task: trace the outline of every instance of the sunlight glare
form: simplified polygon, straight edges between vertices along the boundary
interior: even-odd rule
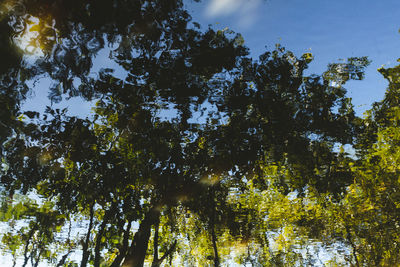
[[[53,27],[54,21],[50,18],[44,18],[44,19],[31,16],[26,19],[26,27],[22,33],[17,37],[15,39],[17,46],[27,55],[38,57],[44,56],[44,51],[49,43],[55,42],[56,38],[56,32]]]
[[[15,37],[15,41],[18,47],[25,53],[31,55],[42,56],[43,52],[41,51],[40,46],[37,41],[39,36],[39,31],[34,31],[30,30],[35,27],[33,26],[39,25],[40,19],[35,17],[32,17],[27,20],[27,27],[16,39]]]

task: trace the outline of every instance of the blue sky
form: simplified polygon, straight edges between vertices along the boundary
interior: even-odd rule
[[[186,5],[195,21],[198,21],[205,29],[209,23],[213,27],[222,29],[226,27],[242,34],[253,56],[256,57],[267,49],[272,50],[277,42],[281,44],[299,56],[307,52],[313,53],[315,60],[310,66],[309,73],[320,73],[325,70],[328,63],[355,56],[368,56],[372,62],[367,70],[365,80],[348,83],[346,87],[359,115],[369,108],[372,102],[381,100],[387,87],[387,83],[376,70],[384,65],[388,67],[396,65],[396,61],[400,56],[400,1],[392,0],[379,1],[375,0],[328,1],[324,0],[204,0],[198,3],[188,0]]]

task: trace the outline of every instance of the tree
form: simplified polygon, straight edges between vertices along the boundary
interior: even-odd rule
[[[399,164],[398,144],[399,133],[398,122],[399,118],[398,95],[398,86],[399,66],[391,68],[377,70],[388,80],[389,85],[383,100],[375,103],[363,122],[363,130],[356,146],[359,155],[356,161],[348,163],[353,173],[354,181],[349,187],[346,195],[340,205],[342,209],[336,216],[336,221],[340,222],[343,237],[348,240],[352,248],[356,265],[376,265],[385,266],[396,265],[400,262],[398,246],[399,239],[397,230],[398,226],[399,190],[398,168]]]
[[[342,155],[333,151],[334,144],[352,143],[360,125],[343,85],[348,79],[361,79],[368,60],[364,58],[350,58],[348,62],[330,65],[323,75],[304,76],[304,71],[312,59],[309,53],[299,58],[278,45],[274,51],[264,53],[257,61],[250,58],[242,37],[228,30],[200,29],[199,25],[192,22],[181,1],[25,1],[15,3],[24,11],[9,10],[6,14],[10,21],[23,25],[20,35],[29,31],[40,33],[30,42],[44,54],[34,59],[35,64],[17,64],[15,68],[28,74],[22,79],[14,79],[23,85],[26,81],[39,75],[47,75],[55,83],[50,89],[50,98],[56,102],[67,96],[81,96],[86,100],[96,100],[93,118],[70,117],[66,110],[47,108],[44,115],[30,110],[13,122],[3,121],[13,129],[4,137],[1,174],[4,190],[12,199],[15,194],[28,195],[32,191],[44,201],[38,204],[26,199],[12,201],[6,197],[3,204],[4,220],[24,218],[30,222],[28,227],[9,226],[12,230],[2,238],[15,258],[21,253],[25,266],[30,258],[33,265],[43,260],[56,265],[141,266],[148,261],[153,266],[175,262],[219,265],[230,260],[232,250],[236,261],[275,265],[306,261],[300,252],[293,251],[284,239],[289,237],[295,243],[293,228],[302,226],[305,234],[310,235],[312,223],[303,209],[302,200],[318,194],[332,194],[337,199],[353,181]],[[91,75],[93,57],[106,45],[111,46],[111,58],[125,70],[126,78],[118,78],[112,69],[104,68],[96,75]],[[277,223],[276,201],[284,201],[283,210],[291,209],[289,193],[297,195],[296,204],[283,225]],[[278,249],[274,249],[267,234],[274,235],[284,230]],[[86,223],[78,236],[72,237],[70,229],[82,220]],[[74,251],[79,251],[80,262],[74,262],[71,256]],[[18,104],[9,109],[18,116]],[[7,24],[16,34],[16,26]],[[163,119],[161,113],[167,113],[169,118]]]

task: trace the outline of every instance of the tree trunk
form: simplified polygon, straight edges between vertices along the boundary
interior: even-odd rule
[[[214,252],[214,265],[215,267],[219,267],[220,266],[220,262],[218,252],[217,243],[217,239],[215,231],[215,221],[216,213],[215,194],[213,187],[211,190],[212,211],[210,223],[211,233],[213,250]]]
[[[213,224],[211,231],[212,231],[211,235],[212,233],[212,242],[214,254],[214,265],[215,267],[219,267],[220,266],[220,262],[219,258],[217,245],[216,242],[216,238],[217,240],[214,228],[214,226]]]
[[[141,222],[138,230],[135,234],[134,239],[127,255],[123,263],[122,267],[143,267],[146,254],[151,231],[151,227],[159,220],[160,215],[160,211],[156,208],[152,208],[146,215],[142,222]]]
[[[158,256],[158,243],[159,229],[159,225],[160,221],[158,220],[155,225],[154,229],[155,231],[153,245],[153,252],[154,250],[153,257],[153,262],[151,266],[154,267],[156,266],[159,259]]]

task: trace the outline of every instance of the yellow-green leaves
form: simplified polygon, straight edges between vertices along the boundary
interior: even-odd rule
[[[302,58],[307,62],[305,63],[310,63],[314,58],[312,54],[313,53],[306,53],[302,55]]]

